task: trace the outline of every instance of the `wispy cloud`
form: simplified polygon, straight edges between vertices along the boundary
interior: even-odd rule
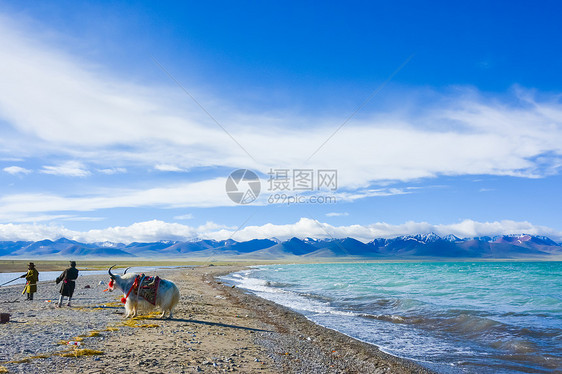
[[[70,216],[63,218],[60,220],[64,221],[83,222],[96,222],[106,220],[106,217],[97,217],[79,216]]]
[[[10,174],[15,175],[23,175],[28,174],[32,172],[32,170],[17,166],[9,166],[11,167],[7,167],[3,168],[3,171]]]
[[[383,223],[364,225],[335,226],[307,218],[301,218],[297,223],[283,225],[267,224],[259,226],[248,226],[236,232],[237,228],[209,222],[198,227],[155,220],[140,222],[127,226],[118,226],[86,231],[70,230],[62,226],[35,224],[0,224],[0,240],[30,240],[55,239],[64,237],[85,242],[107,241],[128,243],[136,241],[185,240],[198,238],[222,240],[232,237],[236,240],[241,241],[259,238],[270,238],[274,237],[284,240],[294,237],[337,238],[352,237],[365,242],[381,237],[390,238],[402,235],[421,234],[434,232],[440,235],[452,234],[462,238],[467,237],[490,236],[508,234],[517,234],[546,235],[557,241],[562,241],[562,233],[548,227],[534,225],[528,222],[520,222],[507,220],[490,222],[479,222],[471,220],[465,220],[459,223],[434,225],[426,222],[408,222],[398,225]]]
[[[46,151],[96,165],[118,159],[124,164],[144,164],[165,171],[178,171],[200,167],[250,167],[265,173],[271,167],[300,168],[312,150],[326,138],[340,118],[311,114],[273,114],[256,110],[244,112],[236,109],[236,102],[214,97],[202,102],[208,110],[221,118],[228,118],[227,129],[258,161],[253,161],[198,108],[185,109],[183,93],[166,80],[159,86],[122,81],[113,74],[87,66],[69,54],[37,41],[32,32],[24,31],[5,18],[0,27],[1,70],[9,73],[0,75],[0,115],[13,130],[14,137],[24,136],[34,147],[26,147],[25,156],[36,151],[39,156]],[[517,87],[502,99],[470,89],[459,88],[454,92],[432,93],[435,102],[413,105],[415,109],[406,111],[400,106],[383,114],[363,113],[348,124],[311,160],[307,167],[339,169],[339,186],[349,189],[366,188],[376,181],[406,181],[443,175],[506,175],[533,178],[559,172],[562,158],[562,106],[557,95],[540,94]],[[81,166],[65,172],[56,166],[49,166],[42,171],[60,175],[88,175]],[[17,147],[8,149],[19,157]],[[8,148],[10,139],[4,140]]]
[[[324,214],[328,217],[340,217],[349,216],[349,213],[347,212],[331,212]]]
[[[235,205],[227,196],[224,189],[226,178],[218,178],[209,180],[190,183],[179,183],[167,186],[144,189],[107,189],[94,193],[85,193],[78,197],[44,193],[37,193],[15,194],[0,196],[0,221],[16,222],[27,221],[32,217],[42,214],[47,215],[63,212],[73,215],[77,212],[94,211],[98,209],[148,207],[171,208],[202,207],[231,206]]]
[[[154,167],[157,170],[167,172],[181,172],[185,171],[185,170],[175,165],[165,164],[159,164]]]
[[[127,169],[125,168],[118,167],[116,168],[111,168],[97,169],[98,172],[103,174],[110,175],[118,174],[122,174],[127,172]]]
[[[188,214],[180,215],[172,217],[177,220],[190,220],[194,218],[193,214],[189,213]]]
[[[76,177],[85,177],[91,174],[85,167],[81,162],[75,161],[67,161],[55,166],[44,166],[40,171],[41,173],[55,175],[59,176]]]
[[[67,196],[53,193],[31,193],[7,194],[0,197],[0,222],[27,222],[32,218],[41,215],[46,217],[50,214],[57,215],[63,212],[68,215],[73,216],[80,212],[92,211],[115,208],[198,208],[236,206],[234,202],[228,198],[225,190],[226,178],[218,178],[192,182],[165,184],[159,183],[157,187],[141,188],[105,188],[97,190],[81,191],[80,195]],[[303,196],[314,195],[317,201],[327,201],[332,203],[343,202],[351,202],[368,197],[400,195],[414,192],[417,188],[383,188],[379,189],[360,189],[353,192],[338,191],[334,192],[318,191],[302,194]],[[283,205],[288,202],[282,199],[274,200],[269,199],[276,192],[267,191],[265,186],[266,182],[262,181],[263,193],[251,204],[262,206],[269,204],[277,204]],[[78,173],[61,174],[62,175],[83,176]]]
[[[420,188],[416,187],[407,187],[405,188],[389,188],[367,189],[358,189],[350,192],[346,191],[340,191],[332,193],[331,195],[337,198],[337,201],[342,202],[350,202],[365,198],[372,197],[381,197],[388,196],[401,195],[413,193]]]
[[[382,114],[363,112],[344,127],[304,166],[304,161],[341,121],[341,116],[296,111],[269,112],[237,105],[236,99],[201,95],[201,102],[214,115],[257,161],[253,161],[198,108],[187,106],[182,92],[165,79],[159,84],[124,81],[119,75],[87,63],[67,51],[53,47],[57,42],[42,43],[32,30],[24,30],[5,17],[0,16],[0,85],[1,159],[11,163],[30,158],[42,159],[41,174],[71,177],[99,177],[126,173],[137,169],[179,172],[203,169],[205,174],[189,176],[199,181],[173,184],[145,177],[139,185],[132,172],[120,184],[105,188],[83,188],[71,195],[53,188],[47,193],[0,194],[0,222],[25,223],[17,225],[0,225],[0,235],[6,238],[37,238],[63,236],[89,241],[126,241],[202,237],[225,239],[235,233],[234,239],[243,240],[261,237],[326,236],[327,232],[336,237],[352,236],[364,240],[421,232],[474,236],[504,233],[540,233],[561,239],[560,232],[525,222],[503,221],[485,223],[468,220],[448,225],[434,225],[423,222],[408,222],[398,226],[381,223],[369,225],[335,226],[308,219],[285,225],[246,226],[240,230],[211,223],[200,227],[157,221],[140,222],[133,225],[81,232],[69,230],[62,226],[32,225],[28,222],[98,220],[81,215],[102,209],[121,208],[178,208],[234,206],[224,192],[226,175],[218,175],[216,171],[248,167],[264,174],[271,168],[338,169],[338,190],[332,194],[339,201],[352,202],[364,198],[412,194],[416,188],[393,188],[393,181],[405,182],[441,176],[490,175],[538,178],[559,173],[562,167],[562,105],[558,95],[541,93],[517,87],[501,97],[458,86],[455,91],[431,92],[432,102],[417,103],[415,89],[401,96],[414,103],[406,110],[400,104]],[[10,165],[2,171],[15,175],[27,175],[32,170]],[[191,213],[173,217],[177,220],[192,219]],[[327,217],[343,217],[348,213],[330,212]],[[179,176],[153,172],[147,174],[173,178]],[[265,205],[263,193],[254,204]]]

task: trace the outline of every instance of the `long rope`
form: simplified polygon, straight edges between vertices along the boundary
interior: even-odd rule
[[[11,280],[0,285],[0,287],[15,281],[21,278],[22,277],[18,277],[16,278]]]

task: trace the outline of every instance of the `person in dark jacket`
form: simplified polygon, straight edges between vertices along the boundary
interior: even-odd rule
[[[34,263],[30,262],[28,265],[28,272],[19,278],[25,278],[27,282],[23,292],[27,294],[27,300],[33,300],[33,295],[37,290],[37,285],[39,274],[35,267]]]
[[[71,300],[75,287],[75,280],[77,279],[79,271],[76,268],[76,262],[71,260],[70,264],[70,268],[67,268],[56,280],[56,284],[59,284],[62,280],[62,284],[60,290],[60,295],[58,305],[58,307],[61,307],[65,296],[69,298],[67,306],[71,306]]]

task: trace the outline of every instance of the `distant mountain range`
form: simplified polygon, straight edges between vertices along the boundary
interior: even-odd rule
[[[482,237],[461,239],[451,235],[443,237],[431,234],[402,236],[391,239],[378,238],[368,243],[364,243],[352,238],[319,240],[308,238],[304,239],[294,238],[284,241],[273,239],[258,239],[242,242],[227,240],[162,241],[149,243],[136,242],[128,244],[106,242],[92,243],[82,243],[64,238],[55,241],[45,240],[35,242],[19,241],[0,241],[0,257],[34,258],[39,257],[68,258],[89,257],[93,258],[108,257],[149,258],[179,258],[204,259],[231,258],[253,260],[270,260],[283,259],[306,260],[344,258],[378,259],[439,258],[545,258],[562,255],[562,245],[544,236],[520,235],[508,235],[493,237]]]

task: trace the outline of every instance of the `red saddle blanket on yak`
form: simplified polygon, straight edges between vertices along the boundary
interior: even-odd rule
[[[156,298],[159,286],[160,280],[161,280],[158,276],[152,277],[141,275],[142,282],[138,288],[138,296],[143,298],[154,306],[156,302]]]

